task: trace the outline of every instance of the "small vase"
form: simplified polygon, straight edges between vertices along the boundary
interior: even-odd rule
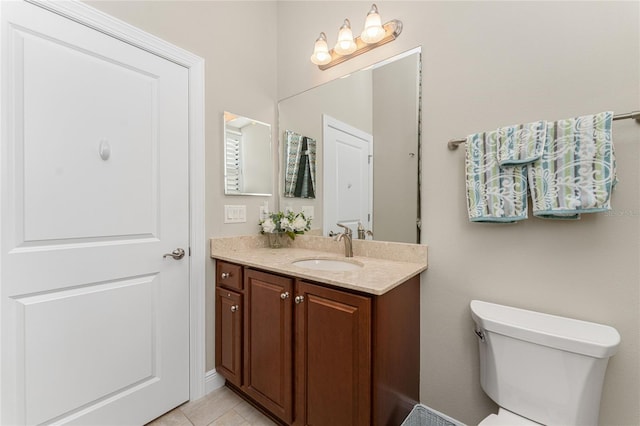
[[[271,248],[280,248],[284,246],[284,241],[282,240],[286,237],[286,233],[282,232],[274,232],[272,233],[268,233],[266,234],[268,238],[269,246]]]

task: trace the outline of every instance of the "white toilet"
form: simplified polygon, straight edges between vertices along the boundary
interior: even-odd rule
[[[480,422],[481,426],[549,425],[580,426],[597,425],[602,387],[608,359],[615,353],[620,341],[620,335],[613,327],[474,300],[469,303],[479,339],[481,386],[491,399],[500,406],[498,414],[492,414]]]

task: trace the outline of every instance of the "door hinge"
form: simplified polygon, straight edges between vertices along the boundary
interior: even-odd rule
[[[368,164],[371,164],[371,162],[373,155],[369,154],[368,157]]]
[[[188,247],[188,256],[191,256],[191,247]]]

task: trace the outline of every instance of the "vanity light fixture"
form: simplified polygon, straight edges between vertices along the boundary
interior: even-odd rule
[[[320,70],[325,70],[331,67],[396,39],[402,31],[402,22],[398,20],[392,20],[382,25],[380,16],[376,5],[374,3],[367,15],[365,22],[365,26],[360,36],[354,39],[349,19],[345,19],[339,31],[338,40],[332,50],[328,50],[326,35],[323,31],[315,42],[314,51],[311,57],[311,61],[318,66]]]
[[[337,54],[342,55],[349,55],[353,53],[357,47],[353,35],[349,19],[345,19],[343,24],[340,28],[337,42],[333,49]]]
[[[367,15],[365,22],[365,26],[363,31],[360,36],[361,40],[368,44],[376,43],[383,39],[385,35],[385,31],[383,27],[381,22],[381,18],[378,12],[377,6],[374,3]]]
[[[326,36],[325,32],[321,32],[318,38],[315,43],[314,51],[310,59],[314,64],[319,65],[324,65],[328,64],[331,60],[331,55],[328,48]]]

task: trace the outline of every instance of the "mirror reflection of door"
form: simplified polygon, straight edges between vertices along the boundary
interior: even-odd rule
[[[340,223],[351,228],[352,232],[356,236],[359,223],[367,230],[371,230],[373,201],[372,185],[373,167],[371,156],[373,145],[373,136],[356,128],[323,114],[323,132],[324,150],[323,165],[324,187],[326,191],[324,201],[324,225],[323,234],[338,233],[343,231],[335,224]]]

